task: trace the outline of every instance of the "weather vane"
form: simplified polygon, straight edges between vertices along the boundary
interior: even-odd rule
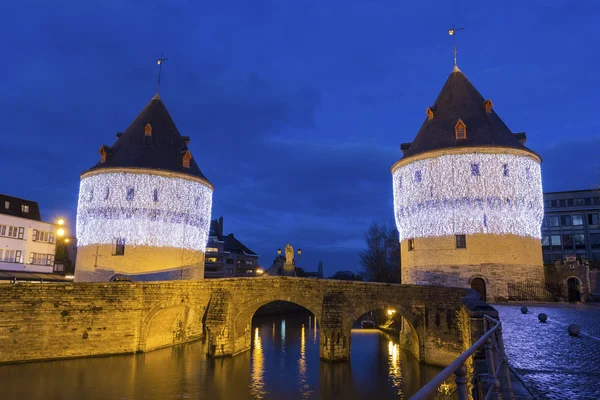
[[[457,31],[464,30],[464,28],[455,28],[453,23],[453,25],[452,28],[448,30],[448,34],[451,36],[453,36],[454,42],[453,48],[454,60],[454,65],[457,66],[457,56],[456,58],[457,53],[456,40],[456,36],[455,36]]]
[[[158,58],[157,63],[159,66],[159,70],[157,78],[157,95],[159,92],[161,77],[162,66],[163,62],[167,60],[169,58],[163,58],[163,53],[161,53],[161,55],[159,59]]]

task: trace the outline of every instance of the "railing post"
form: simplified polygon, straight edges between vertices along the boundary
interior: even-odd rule
[[[503,398],[514,399],[514,393],[512,389],[512,384],[510,374],[510,369],[508,363],[508,357],[506,356],[502,334],[502,326],[500,325],[497,331],[496,335],[501,361],[499,361],[503,364],[502,371],[503,371],[502,390]]]
[[[494,358],[493,344],[491,336],[486,339],[484,344],[486,361],[487,361],[489,382],[490,387],[493,386],[493,391],[494,393],[492,398],[499,399],[503,399],[500,390],[500,383],[497,378],[495,365]]]
[[[456,377],[455,380],[456,386],[457,388],[458,400],[468,400],[467,377],[466,379],[467,369],[463,363],[455,372]]]

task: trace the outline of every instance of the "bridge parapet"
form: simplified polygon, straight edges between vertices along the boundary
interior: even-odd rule
[[[208,354],[214,357],[232,356],[250,348],[252,315],[262,306],[276,300],[288,301],[300,305],[314,314],[320,326],[321,359],[335,361],[348,360],[350,356],[352,324],[369,310],[393,308],[404,318],[406,328],[403,342],[421,361],[436,365],[446,366],[470,344],[470,335],[464,336],[465,327],[458,314],[471,312],[463,301],[469,290],[441,287],[279,277],[259,278],[239,278],[191,281],[174,281],[139,283],[116,282],[106,283],[40,284],[0,284],[0,359],[0,363],[147,351],[205,337],[208,342]]]

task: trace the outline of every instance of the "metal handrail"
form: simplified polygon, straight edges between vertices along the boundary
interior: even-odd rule
[[[466,371],[464,364],[474,353],[482,347],[501,326],[501,322],[490,317],[484,314],[484,317],[496,324],[490,329],[478,340],[429,382],[410,398],[412,400],[430,399],[437,391],[440,386],[454,373],[457,375],[457,380],[460,378],[465,379]],[[495,386],[492,384],[489,389],[486,398],[490,395],[490,391]]]

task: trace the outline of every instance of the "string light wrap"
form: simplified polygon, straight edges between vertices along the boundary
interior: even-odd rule
[[[540,164],[530,157],[507,154],[477,154],[446,155],[415,161],[395,170],[393,174],[394,206],[396,221],[400,236],[400,241],[411,238],[433,237],[450,235],[486,233],[495,234],[512,234],[540,239],[543,214],[543,197]]]
[[[105,244],[114,244],[119,237],[125,239],[126,246],[142,246],[169,247],[204,251],[208,239],[212,202],[212,190],[202,183],[175,177],[166,177],[148,174],[118,173],[105,173],[84,177],[81,181],[80,186],[76,228],[78,241],[78,246]]]

